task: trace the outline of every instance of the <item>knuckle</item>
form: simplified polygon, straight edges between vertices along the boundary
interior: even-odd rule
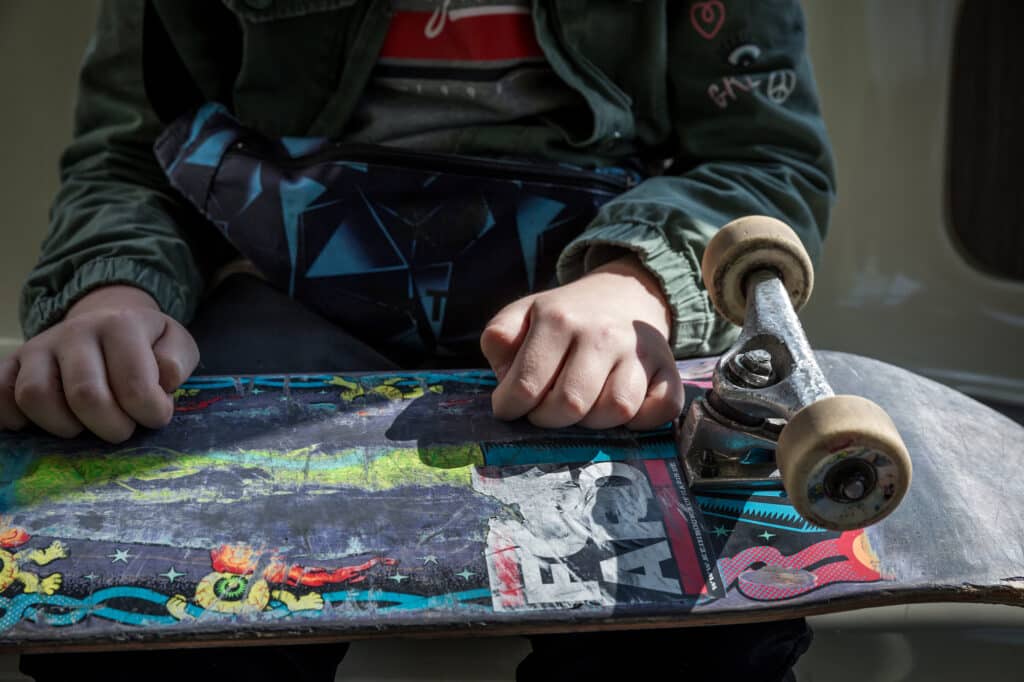
[[[488,349],[508,345],[512,340],[511,334],[502,326],[495,324],[486,326],[481,334],[481,346],[485,351]]]
[[[15,386],[14,395],[16,404],[23,408],[35,406],[50,400],[55,392],[54,387],[47,383],[42,381],[31,381],[20,382]]]
[[[516,397],[530,401],[535,401],[540,397],[542,390],[538,383],[528,376],[520,376],[516,378],[511,387],[512,391]]]
[[[187,377],[188,372],[184,369],[182,363],[178,358],[166,353],[157,353],[156,358],[161,374],[176,386],[184,382]]]
[[[71,385],[65,386],[65,395],[69,403],[74,406],[89,406],[101,403],[106,402],[107,398],[106,391],[97,383],[89,381],[83,381]]]
[[[120,401],[132,406],[148,407],[153,401],[153,390],[149,383],[137,377],[130,377],[123,380],[120,389],[118,397]]]
[[[136,324],[144,313],[136,309],[130,308],[116,308],[102,312],[104,321],[109,324],[121,325],[122,324]]]
[[[60,330],[65,337],[69,337],[76,338],[88,332],[95,326],[98,315],[98,313],[86,313],[64,320],[60,325]]]
[[[578,422],[584,418],[590,411],[591,403],[586,400],[580,391],[568,386],[560,388],[556,394],[552,396],[555,407],[559,413],[571,418],[574,422]]]
[[[538,301],[535,305],[535,314],[546,324],[557,330],[568,330],[574,328],[576,323],[575,316],[572,311],[561,305],[556,303],[550,303],[543,301]]]
[[[627,349],[635,345],[629,333],[619,325],[603,322],[595,322],[590,327],[586,336],[588,343],[598,350],[605,351],[618,351]]]
[[[632,394],[624,392],[615,392],[610,395],[607,402],[607,411],[618,420],[618,423],[624,423],[632,419],[637,413],[640,407],[640,403],[636,396]]]
[[[147,312],[128,308],[117,308],[94,311],[73,319],[72,322],[79,321],[86,330],[91,330],[95,333],[109,335],[129,327],[137,327],[143,323],[143,316]]]
[[[561,390],[558,400],[561,410],[578,421],[588,414],[590,405],[582,397],[578,392],[571,390]]]

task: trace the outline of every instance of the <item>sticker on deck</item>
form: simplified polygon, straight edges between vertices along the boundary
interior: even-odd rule
[[[502,515],[490,519],[487,537],[487,564],[495,611],[565,608],[586,605],[611,607],[624,604],[636,604],[693,602],[699,597],[722,596],[722,583],[708,553],[709,544],[701,533],[696,510],[674,460],[656,459],[640,461],[604,461],[576,464],[475,468],[472,482],[474,489],[504,503]]]

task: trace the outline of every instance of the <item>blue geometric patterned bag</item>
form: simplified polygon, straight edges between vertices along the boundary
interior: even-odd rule
[[[209,104],[170,125],[156,143],[155,152],[171,183],[274,285],[383,352],[405,358],[476,350],[483,326],[502,306],[526,294],[555,286],[555,264],[562,249],[588,225],[601,205],[628,188],[637,177],[618,168],[594,173],[568,167],[414,152],[382,146],[339,144],[320,138],[266,138],[242,127],[221,104]]]

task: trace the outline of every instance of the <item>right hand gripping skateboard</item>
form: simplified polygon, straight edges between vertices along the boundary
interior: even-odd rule
[[[810,259],[795,233],[781,221],[762,216],[750,216],[728,223],[710,242],[702,260],[703,282],[715,307],[722,316],[743,328],[737,340],[720,358],[713,372],[713,389],[693,401],[679,430],[680,449],[690,486],[696,490],[741,486],[769,488],[783,486],[793,507],[813,525],[834,530],[851,530],[873,524],[893,512],[910,486],[912,468],[909,454],[892,420],[879,405],[857,395],[835,395],[814,357],[796,313],[809,299],[813,286],[813,271]]]

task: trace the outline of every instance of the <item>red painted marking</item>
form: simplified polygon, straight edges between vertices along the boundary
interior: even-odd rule
[[[319,567],[306,567],[296,564],[288,565],[282,556],[273,556],[262,574],[267,581],[273,583],[285,583],[292,586],[301,585],[313,587],[346,582],[357,583],[365,580],[365,573],[376,565],[395,566],[399,561],[391,558],[373,558],[361,564],[330,569]],[[244,575],[254,573],[260,558],[255,550],[245,545],[225,545],[211,551],[211,562],[214,571]]]
[[[496,578],[500,586],[499,591],[502,606],[508,608],[524,607],[526,603],[523,587],[522,577],[516,552],[517,547],[511,546],[493,552],[493,560]]]
[[[693,386],[698,388],[705,389],[713,389],[713,382],[710,380],[695,380],[683,379],[682,382],[685,385]]]
[[[670,545],[677,564],[684,593],[688,595],[700,594],[704,586],[704,575],[697,558],[697,554],[688,521],[678,508],[679,496],[665,460],[648,460],[644,462],[656,496],[663,512],[664,522],[669,538]]]
[[[719,0],[709,0],[705,2],[699,2],[692,5],[690,14],[691,24],[698,34],[706,40],[711,40],[718,34],[724,23],[726,15],[725,5]]]
[[[466,398],[464,399],[454,399],[441,402],[439,405],[446,408],[469,404],[473,403],[475,401],[471,398]]]
[[[741,593],[753,599],[768,600],[788,599],[836,582],[874,582],[883,578],[873,567],[861,563],[854,550],[854,545],[858,537],[864,533],[863,529],[845,532],[839,537],[818,542],[792,555],[784,555],[775,548],[768,546],[756,546],[747,548],[731,557],[719,558],[718,565],[726,588],[731,589],[736,582]],[[790,570],[804,570],[814,576],[814,583],[809,585],[785,586],[769,586],[742,579],[755,564],[764,564]],[[843,558],[813,570],[807,568],[825,560]]]
[[[433,15],[429,12],[401,11],[394,13],[380,57],[386,59],[461,61],[479,62],[534,58],[544,56],[533,31],[532,16],[523,13],[495,14],[466,17],[456,21],[448,18],[440,34],[429,38],[427,27]]]
[[[11,548],[19,546],[23,544],[29,540],[31,536],[24,530],[18,527],[10,527],[0,532],[0,547],[7,548]]]
[[[175,407],[175,411],[180,412],[192,412],[204,410],[213,404],[222,400],[224,397],[215,397],[210,399],[201,401],[187,405],[177,406]]]
[[[839,549],[839,553],[849,559],[849,566],[865,581],[883,580],[882,574],[873,566],[866,565],[860,561],[854,548],[854,546],[859,537],[865,534],[864,528],[851,531],[844,531],[836,542]]]

